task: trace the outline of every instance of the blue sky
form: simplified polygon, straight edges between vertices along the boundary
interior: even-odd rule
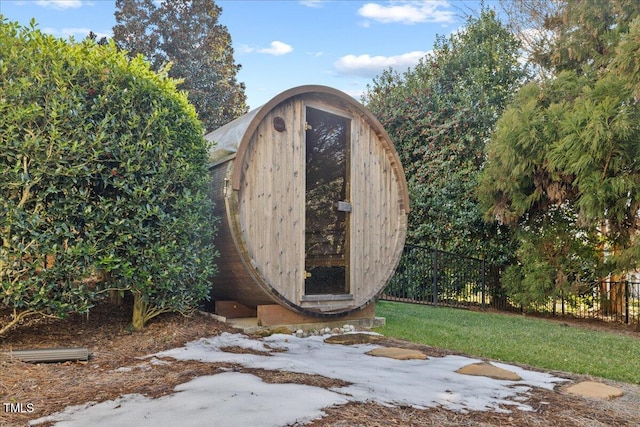
[[[237,79],[245,83],[248,105],[252,108],[258,107],[286,89],[305,84],[322,84],[341,90],[357,98],[381,71],[389,67],[402,71],[413,65],[431,49],[437,35],[448,36],[465,24],[465,15],[479,9],[479,2],[458,0],[400,1],[334,1],[312,0],[265,1],[218,0],[217,4],[223,9],[219,22],[227,27],[232,39],[235,61],[243,66]],[[10,20],[26,25],[34,17],[41,30],[56,36],[82,38],[91,30],[99,35],[110,36],[114,25],[115,0],[0,0],[0,13]],[[484,1],[489,7],[498,7],[496,1]]]

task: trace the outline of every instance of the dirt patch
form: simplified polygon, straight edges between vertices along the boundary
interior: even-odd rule
[[[316,375],[290,372],[248,368],[238,368],[239,372],[251,374],[260,377],[265,383],[280,384],[293,383],[329,389],[335,389],[350,386],[349,382],[343,381],[338,379],[328,378],[320,375]]]
[[[85,402],[110,400],[127,393],[139,393],[152,397],[157,397],[171,393],[176,385],[186,382],[198,376],[221,372],[222,365],[186,362],[174,363],[155,363],[141,357],[164,350],[181,346],[190,341],[206,336],[217,335],[224,331],[237,332],[232,328],[207,316],[196,314],[189,318],[179,315],[165,315],[151,321],[143,331],[132,332],[130,328],[130,307],[105,304],[93,309],[89,316],[71,316],[64,320],[45,319],[34,321],[7,334],[0,342],[0,352],[11,350],[62,347],[88,347],[90,354],[90,361],[82,364],[77,362],[38,364],[10,361],[0,362],[0,403],[32,403],[33,413],[8,413],[0,406],[0,426],[23,426],[30,420],[60,411],[69,405],[77,405]]]
[[[328,426],[337,427],[375,427],[398,426],[406,427],[439,426],[448,427],[471,426],[507,426],[511,427],[530,426],[546,427],[552,425],[567,427],[602,426],[635,426],[640,419],[629,410],[627,414],[620,414],[605,408],[588,406],[581,400],[545,390],[537,390],[526,403],[532,407],[534,411],[522,411],[505,408],[511,413],[485,412],[476,412],[464,413],[451,411],[438,407],[427,409],[418,409],[410,407],[391,407],[370,403],[352,403],[325,410],[327,416],[306,426],[313,427]]]
[[[269,356],[273,355],[270,352],[253,349],[249,349],[238,346],[228,346],[224,347],[221,347],[220,350],[221,351],[229,353],[242,354],[250,354],[262,356]]]
[[[184,345],[193,340],[236,330],[207,316],[197,314],[188,318],[178,315],[166,315],[153,320],[144,331],[130,332],[130,307],[103,305],[93,310],[89,317],[74,316],[62,321],[38,320],[10,333],[0,341],[0,352],[15,349],[61,347],[88,347],[91,355],[88,363],[68,363],[34,364],[15,361],[0,361],[0,403],[15,402],[33,405],[34,412],[26,414],[0,412],[0,426],[23,426],[30,420],[61,411],[67,406],[114,399],[123,394],[138,393],[154,398],[172,393],[175,386],[199,376],[215,374],[231,370],[254,374],[266,382],[295,383],[327,388],[348,386],[346,382],[316,375],[246,368],[228,363],[206,363],[195,361],[179,361],[169,358],[150,358],[144,356]],[[370,403],[355,403],[326,409],[327,416],[310,424],[314,426],[455,426],[533,426],[554,425],[571,426],[640,425],[640,414],[636,409],[640,404],[640,386],[606,381],[610,385],[624,389],[625,396],[610,400],[587,399],[571,395],[565,391],[566,386],[558,387],[553,391],[534,389],[525,403],[535,410],[530,412],[514,410],[510,413],[482,412],[459,413],[439,408],[420,409],[410,408],[392,408]],[[382,337],[376,344],[417,350],[431,357],[441,357],[453,353],[440,349]],[[575,383],[590,378],[557,373]]]

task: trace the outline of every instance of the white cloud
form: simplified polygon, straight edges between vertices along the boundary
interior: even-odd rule
[[[364,95],[365,91],[366,90],[362,88],[354,89],[344,88],[346,89],[342,89],[343,92],[352,97],[356,100],[360,102],[362,95]]]
[[[372,56],[365,54],[356,56],[351,54],[342,57],[334,63],[334,67],[340,74],[355,75],[365,77],[374,77],[389,67],[402,71],[417,64],[428,52],[420,51],[415,51],[395,56]]]
[[[319,8],[323,6],[324,0],[301,0],[299,3],[304,6],[314,8]]]
[[[453,11],[445,10],[450,4],[446,1],[436,0],[425,0],[421,1],[405,1],[393,2],[387,6],[376,3],[367,3],[358,10],[359,16],[383,23],[392,23],[413,24],[426,22],[445,23],[450,23],[455,21],[455,16]],[[365,22],[364,26],[369,26]]]
[[[62,9],[79,8],[83,6],[83,2],[80,0],[39,0],[35,3],[42,7],[49,7],[57,9]]]
[[[293,47],[290,45],[280,41],[274,41],[270,43],[270,48],[256,48],[244,45],[240,46],[240,50],[245,53],[252,53],[254,52],[268,54],[276,56],[279,56],[287,54],[293,51]]]
[[[293,47],[285,43],[278,41],[272,41],[269,48],[264,48],[256,50],[260,53],[270,54],[276,56],[284,55],[293,51]]]
[[[77,41],[81,40],[88,36],[92,30],[96,35],[99,41],[103,36],[109,38],[113,36],[111,32],[102,32],[90,29],[85,27],[65,28],[60,29],[51,27],[46,27],[41,29],[42,32],[48,34],[58,37],[66,38],[73,37]]]

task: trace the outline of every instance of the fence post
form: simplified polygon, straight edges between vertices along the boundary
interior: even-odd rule
[[[629,288],[629,281],[625,279],[624,284],[625,288],[624,292],[625,304],[625,324],[629,325],[629,299],[630,295]]]
[[[399,295],[397,293],[396,296],[398,299],[403,298],[407,298],[408,294],[408,281],[406,278],[406,274],[404,280],[402,280],[401,287]],[[403,254],[400,262],[403,263],[402,262],[406,263],[406,260],[409,256],[409,251],[407,246],[405,245],[403,249]],[[406,268],[405,265],[402,265],[402,271],[404,272]]]
[[[481,266],[482,270],[481,274],[482,286],[481,296],[482,300],[481,303],[481,307],[484,312],[485,308],[485,295],[486,279],[486,275],[485,258],[483,253],[482,258],[482,262]]]
[[[437,250],[434,249],[432,252],[432,285],[433,301],[434,305],[437,305],[438,301],[437,288]]]

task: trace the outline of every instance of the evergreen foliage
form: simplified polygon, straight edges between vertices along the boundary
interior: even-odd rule
[[[33,23],[27,28],[0,18],[0,172],[3,178],[0,182],[0,306],[13,310],[12,320],[0,327],[0,334],[31,314],[61,317],[73,312],[86,312],[107,290],[130,291],[135,298],[134,327],[139,328],[150,318],[164,311],[188,311],[209,294],[209,277],[215,272],[214,251],[211,241],[215,228],[208,192],[208,150],[194,109],[165,72],[155,73],[141,57],[130,60],[111,43],[102,47],[88,38],[80,43],[68,42],[39,32]]]
[[[157,2],[150,0],[116,0],[116,25],[113,29],[115,42],[132,57],[141,54],[152,64],[152,69],[158,71],[170,63],[169,76],[183,81],[178,87],[188,92],[190,101],[195,107],[206,131],[211,131],[233,120],[247,111],[244,84],[236,82],[236,76],[241,66],[234,62],[231,38],[227,28],[218,22],[222,9],[212,0],[191,1],[187,0],[176,0]]]
[[[498,117],[516,89],[526,77],[526,71],[518,62],[519,44],[498,20],[494,12],[484,9],[478,18],[470,18],[464,29],[448,38],[439,37],[431,54],[427,55],[416,67],[402,74],[390,69],[374,80],[363,100],[371,111],[377,116],[394,141],[406,172],[411,201],[408,236],[408,242],[478,257],[484,255],[492,262],[505,264],[511,256],[509,231],[495,223],[484,223],[475,193],[477,176],[485,161],[484,150]]]
[[[515,254],[518,262],[508,266],[503,275],[501,284],[514,303],[527,307],[531,304],[546,304],[550,298],[560,299],[564,296],[590,294],[593,284],[598,281],[601,270],[601,262],[597,237],[577,228],[576,217],[570,206],[550,206],[545,216],[538,216],[520,226],[515,234],[519,246]]]
[[[639,250],[637,237],[640,202],[640,143],[638,92],[638,52],[640,48],[640,6],[635,2],[585,1],[576,3],[563,2],[556,15],[550,18],[551,28],[558,31],[558,35],[542,56],[541,65],[550,67],[556,73],[549,79],[530,83],[521,89],[498,122],[497,129],[488,148],[488,163],[480,180],[479,192],[489,220],[497,218],[504,223],[518,225],[521,229],[540,224],[534,240],[543,247],[559,239],[569,246],[574,257],[581,258],[577,264],[557,264],[552,266],[552,277],[598,276],[599,266],[593,260],[593,253],[607,246],[614,249],[614,256],[607,260],[614,264],[608,271],[624,271],[637,267]],[[546,258],[543,253],[533,257],[532,251],[522,246],[519,258],[519,274],[535,270],[534,264]],[[572,212],[570,217],[558,218],[558,210]],[[591,246],[591,251],[582,251],[573,246]],[[591,265],[588,275],[582,268],[586,265]],[[534,279],[541,287],[543,281]]]
[[[537,28],[538,32],[545,32],[549,37],[538,39],[531,60],[539,66],[557,73],[564,71],[587,72],[592,69],[599,69],[607,67],[622,35],[628,33],[630,22],[637,16],[640,9],[640,4],[634,0],[567,0],[555,1],[551,0],[554,7],[548,9],[541,28]]]

